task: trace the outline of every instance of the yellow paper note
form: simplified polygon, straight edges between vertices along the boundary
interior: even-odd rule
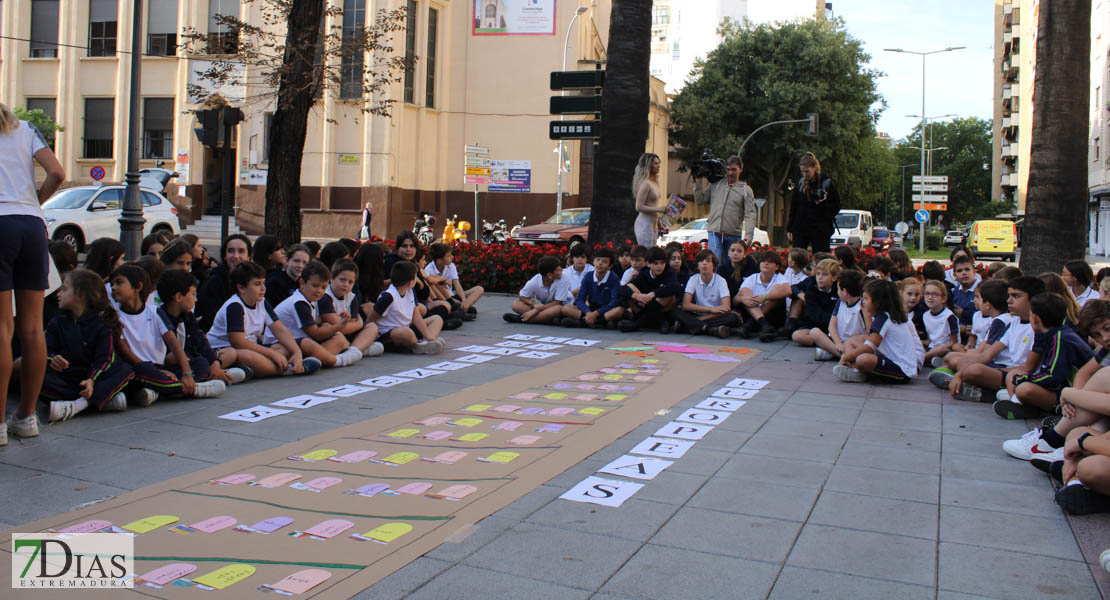
[[[386,434],[389,437],[401,438],[405,438],[413,436],[419,433],[421,431],[419,429],[409,428],[405,428]]]
[[[604,413],[606,409],[595,407],[587,407],[576,410],[578,413],[584,415],[596,416]]]
[[[567,394],[559,392],[552,392],[554,393],[549,393],[544,396],[545,398],[553,400],[561,400],[567,398]]]
[[[462,418],[456,420],[452,422],[453,425],[463,427],[473,427],[481,424],[484,420],[477,418]]]
[[[473,442],[480,441],[488,437],[488,434],[482,433],[468,433],[463,435],[462,435],[457,438],[458,441]]]
[[[619,373],[630,374],[637,374],[639,371],[636,369],[623,369],[619,371],[621,372]]]
[[[413,529],[412,525],[405,523],[396,522],[382,525],[362,535],[363,536],[380,542],[387,543],[393,541],[409,532]]]
[[[483,412],[492,408],[492,405],[486,404],[474,404],[462,409],[469,412]]]
[[[611,381],[620,381],[622,378],[622,376],[618,374],[607,374],[609,375],[605,375],[601,378],[604,380]]]
[[[657,364],[659,361],[656,359],[644,359],[640,361],[642,362],[640,363],[647,364]]]
[[[492,454],[484,459],[489,462],[508,463],[521,455],[519,453],[503,451],[499,451]]]
[[[193,579],[194,583],[207,586],[219,590],[221,590],[250,576],[255,573],[256,569],[252,566],[247,564],[231,564]]]
[[[168,515],[155,515],[126,524],[121,528],[139,534],[147,533],[164,526],[177,522],[180,517]]]
[[[620,401],[625,399],[629,396],[621,394],[611,394],[604,396],[604,400],[615,401]]]
[[[308,461],[313,461],[324,460],[337,454],[337,451],[332,449],[320,449],[298,456],[297,458]]]
[[[400,465],[410,462],[419,458],[418,454],[411,452],[399,452],[382,459],[385,462]]]

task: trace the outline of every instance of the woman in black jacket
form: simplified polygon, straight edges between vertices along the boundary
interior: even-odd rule
[[[234,292],[229,282],[230,271],[241,262],[248,261],[252,250],[251,241],[243,234],[231,234],[224,242],[221,247],[221,264],[212,269],[208,278],[197,292],[197,301],[194,312],[198,319],[202,330],[207,331],[211,328],[214,318],[221,307]]]
[[[794,247],[801,248],[811,246],[813,252],[828,252],[830,248],[830,238],[833,232],[835,218],[841,207],[839,194],[831,178],[821,172],[821,166],[816,156],[808,151],[800,160],[800,168],[803,175],[793,193],[787,232],[788,239]]]

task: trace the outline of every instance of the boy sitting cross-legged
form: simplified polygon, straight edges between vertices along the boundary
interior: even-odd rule
[[[584,244],[576,243],[571,246],[568,254],[569,264],[562,270],[562,279],[565,280],[572,297],[576,299],[582,282],[586,276],[594,270],[590,262],[589,256]]]
[[[1011,317],[1007,311],[1007,282],[1000,280],[986,280],[975,288],[976,302],[979,309],[975,318],[977,322],[969,339],[968,348],[962,352],[952,352],[945,356],[946,368],[942,368],[937,376],[930,374],[930,381],[936,380],[944,383],[941,387],[947,388],[948,384],[947,378],[966,366],[976,362],[990,362],[996,354],[986,354],[997,341],[1006,333]],[[1000,350],[1002,346],[997,346],[994,351]],[[975,345],[970,344],[974,336]]]
[[[276,307],[275,312],[282,323],[289,331],[301,349],[303,355],[316,358],[326,367],[342,367],[351,365],[362,359],[362,351],[352,347],[341,331],[351,320],[350,314],[334,323],[321,320],[318,303],[325,295],[331,276],[328,267],[322,262],[313,260],[304,266],[300,277],[298,290]]]
[[[681,332],[682,327],[691,334],[712,333],[723,339],[729,337],[732,327],[737,323],[738,315],[731,310],[731,300],[729,296],[727,284],[722,276],[716,273],[717,259],[711,250],[705,249],[697,254],[697,273],[690,277],[686,285],[681,306],[672,312],[678,324],[675,330]]]
[[[569,283],[562,278],[563,269],[558,258],[550,254],[540,258],[537,264],[537,273],[525,284],[512,304],[512,312],[503,314],[504,320],[511,323],[549,323],[561,318],[563,303],[570,298]]]
[[[347,321],[340,331],[350,343],[351,347],[361,352],[364,357],[381,355],[385,347],[377,341],[378,331],[376,324],[366,322],[361,307],[361,300],[354,290],[358,277],[358,267],[352,260],[340,259],[334,264],[331,270],[332,277],[325,294],[318,303],[321,321],[331,324],[339,324],[345,317]]]
[[[799,324],[791,336],[794,342],[800,346],[815,346],[818,339],[827,338],[838,299],[837,281],[841,271],[839,262],[834,259],[824,259],[814,267],[814,274],[792,287],[793,299],[791,313]],[[831,353],[818,347],[815,353],[822,359],[827,359],[821,352],[831,358]],[[830,345],[835,349],[835,344],[828,340]]]
[[[758,330],[760,342],[773,341],[777,335],[777,330],[770,320],[782,325],[786,320],[784,299],[791,295],[791,287],[786,278],[777,271],[783,266],[781,257],[777,252],[769,250],[758,255],[759,272],[750,276],[744,280],[734,301],[738,308],[744,315],[745,321],[739,333],[742,338],[750,338]]]
[[[653,247],[645,252],[647,265],[621,290],[629,306],[629,310],[626,314],[627,319],[619,322],[619,328],[624,332],[636,331],[645,327],[658,327],[660,333],[668,334],[674,330],[668,313],[675,307],[676,298],[683,290],[674,273],[668,268],[665,251],[661,248]]]
[[[620,305],[618,290],[620,286],[618,277],[610,272],[610,266],[613,262],[614,254],[611,249],[601,248],[595,252],[593,274],[584,277],[574,303],[563,307],[563,325],[567,327],[608,327],[615,328],[618,320],[623,316],[624,310]]]
[[[401,260],[394,264],[390,273],[391,286],[382,293],[374,304],[368,319],[377,324],[380,333],[378,341],[382,342],[386,350],[397,351],[407,349],[417,354],[436,354],[443,350],[445,343],[438,338],[443,322],[439,315],[432,315],[425,319],[416,308],[415,292],[412,288],[418,270],[415,264],[409,261]]]
[[[433,286],[439,286],[452,306],[460,315],[463,320],[472,320],[463,315],[476,315],[474,304],[482,297],[485,289],[481,286],[474,286],[468,289],[464,289],[461,284],[457,268],[453,261],[453,248],[447,244],[435,243],[430,246],[430,261],[424,269],[424,274],[429,284]]]
[[[646,256],[647,248],[640,245],[634,245],[629,252],[629,262],[628,266],[624,268],[621,274],[620,280],[621,286],[626,285],[644,269],[646,265]]]
[[[167,270],[160,278],[156,287],[163,301],[157,312],[176,336],[189,362],[185,365],[179,365],[174,354],[167,356],[166,368],[180,379],[184,370],[192,371],[198,380],[221,380],[228,384],[236,384],[247,380],[247,370],[235,365],[238,356],[234,348],[225,348],[218,354],[211,348],[206,336],[200,329],[193,311],[197,300],[196,293],[197,287],[195,278],[190,272],[181,270]]]

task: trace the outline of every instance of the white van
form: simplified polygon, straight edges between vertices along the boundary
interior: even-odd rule
[[[871,211],[855,210],[842,210],[836,215],[834,223],[835,227],[830,240],[830,246],[834,248],[845,244],[858,248],[869,246],[872,239],[873,223]]]

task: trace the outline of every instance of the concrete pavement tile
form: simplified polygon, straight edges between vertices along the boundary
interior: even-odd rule
[[[21,524],[37,520],[47,515],[67,512],[84,503],[122,494],[128,490],[117,487],[10,465],[2,464],[0,468],[0,481],[11,482],[7,485],[0,485],[0,506],[4,507],[3,516],[5,521]]]
[[[795,393],[787,400],[786,405],[792,405],[799,404],[831,407],[860,408],[864,405],[865,399],[858,396],[829,393],[820,393],[799,391]],[[837,392],[841,392],[838,388]]]
[[[1001,438],[997,436],[989,436],[966,434],[960,433],[943,433],[942,438],[942,450],[944,454],[960,454],[992,458],[1003,458],[1008,457],[1002,449],[1002,444],[1007,438]]]
[[[491,515],[474,524],[461,526],[439,546],[426,554],[427,556],[454,563],[459,561],[482,547],[518,523],[518,519],[505,518]]]
[[[606,461],[600,458],[590,457],[564,471],[546,482],[550,486],[570,488],[586,477],[593,474],[599,469],[611,461]]]
[[[989,437],[995,437],[1001,440],[1017,438],[1030,430],[1022,421],[1013,421],[1000,418],[992,413],[989,418],[985,417],[951,417],[944,415],[943,433],[948,434],[973,435]]]
[[[854,424],[859,414],[859,408],[812,406],[814,405],[795,405],[785,404],[774,416],[803,420],[848,424]]]
[[[803,529],[787,561],[787,565],[833,571],[855,575],[887,579],[925,586],[932,586],[935,570],[936,542],[923,539],[808,524]]]
[[[1062,518],[1062,512],[1054,500],[1054,490],[1046,478],[1041,485],[1016,484],[946,477],[941,481],[941,503],[946,505],[1044,517]]]
[[[695,494],[710,477],[706,475],[699,475],[670,471],[674,467],[670,467],[650,481],[637,481],[635,482],[647,484],[636,493],[635,498],[670,505],[683,505]],[[604,473],[601,477],[608,477]]]
[[[712,475],[731,458],[732,453],[704,448],[699,445],[695,445],[680,459],[676,460],[667,470],[671,472],[685,473],[697,475]]]
[[[937,600],[994,600],[990,597],[949,591],[939,590],[936,596]]]
[[[751,414],[765,416],[770,416],[775,414],[781,409],[784,404],[785,400],[765,400],[761,399],[757,397],[746,401],[745,405],[738,409],[735,414],[742,411],[746,414]]]
[[[172,451],[176,455],[216,463],[276,447],[283,442],[250,435],[218,431],[162,421],[143,421],[125,426],[88,433],[79,437],[129,448],[144,448],[153,452],[167,453]]]
[[[933,588],[870,578],[789,566],[782,570],[769,597],[772,600],[795,600],[801,598],[851,598],[855,600],[888,600],[894,598],[901,600],[932,600],[934,596]]]
[[[450,562],[425,557],[419,558],[391,574],[371,587],[353,596],[352,600],[391,600],[403,598],[451,567]]]
[[[1110,591],[1110,575],[1100,564],[1089,564],[1088,566],[1098,588],[1103,598],[1107,598]]]
[[[844,493],[827,490],[821,494],[807,522],[817,524],[935,540],[937,533],[938,508],[935,504]]]
[[[530,578],[526,575],[518,576],[460,564],[452,567],[406,597],[412,600],[441,600],[445,598],[524,598],[540,600],[564,600],[587,599],[592,591],[567,587]]]
[[[507,506],[494,513],[494,516],[522,520],[566,491],[570,487],[564,488],[546,485],[541,486],[522,496]]]
[[[1110,547],[1110,514],[1104,513],[1078,516],[1067,515],[1067,517],[1085,559],[1088,563],[1099,565],[1101,552]]]
[[[675,599],[692,598],[764,599],[772,586],[779,568],[772,563],[751,561],[718,555],[651,545],[646,545],[638,552],[599,591],[636,598]]]
[[[888,470],[903,471],[925,474],[938,474],[940,461],[940,452],[905,448],[885,447],[848,440],[839,458],[838,464]]]
[[[1000,458],[944,453],[941,458],[941,476],[1001,482],[1005,483],[1037,485],[1047,480],[1047,475],[1031,467],[1027,462],[1014,459],[1004,454]]]
[[[891,411],[864,409],[855,425],[875,429],[882,429],[886,428],[904,430],[912,430],[939,433],[941,429],[941,421],[940,417],[907,414]]]
[[[889,429],[885,428],[877,429],[863,427],[856,425],[849,437],[849,441],[898,448],[905,448],[935,452],[940,451],[941,437],[940,433],[901,429]]]
[[[819,492],[815,489],[794,487],[754,480],[714,478],[707,482],[687,504],[687,506],[794,521],[804,521],[810,513]]]
[[[731,556],[753,560],[781,562],[785,559],[801,527],[801,523],[690,507],[686,507],[679,510],[651,540],[651,544]]]
[[[605,582],[639,547],[638,543],[614,538],[527,523],[520,523],[465,559],[462,564],[555,583],[573,581],[576,587],[595,590]],[[472,597],[460,594],[456,597]]]
[[[744,407],[734,412],[724,421],[714,426],[718,429],[727,431],[751,433],[757,431],[768,421],[769,415],[759,415],[748,412],[744,412]],[[680,414],[683,411],[672,411],[672,415]]]
[[[907,400],[869,397],[863,406],[863,411],[878,410],[896,412],[900,414],[907,415],[930,417],[941,417],[941,407],[939,403]]]
[[[718,473],[717,477],[737,479],[752,479],[796,487],[819,488],[823,485],[832,467],[831,464],[741,454],[737,454],[725,464]]]
[[[797,380],[775,379],[771,379],[769,384],[763,389],[772,390],[776,390],[793,392],[798,390],[801,386],[803,382]],[[759,372],[749,373],[754,376],[758,376]]]
[[[526,522],[629,540],[643,542],[651,538],[678,509],[678,505],[670,505],[644,500],[639,498],[645,487],[632,498],[626,501],[618,508],[610,508],[587,503],[568,501],[559,501],[551,502],[528,517]]]
[[[764,426],[760,428],[760,433],[772,434],[782,436],[801,437],[826,441],[842,444],[847,440],[853,428],[851,424],[846,424],[811,421],[776,415],[768,420]]]
[[[736,431],[714,428],[714,430],[697,442],[698,446],[706,449],[733,453],[740,449],[746,443],[753,433],[749,431]]]
[[[941,509],[940,536],[941,541],[969,544],[1070,560],[1083,560],[1074,536],[1069,530],[1061,512],[1053,517],[1031,516],[943,505]]]
[[[940,478],[938,476],[851,466],[838,463],[829,477],[824,489],[867,495],[935,503],[938,499]]]
[[[1098,598],[1099,593],[1086,563],[955,543],[942,542],[939,546],[938,590],[968,593],[997,598],[1039,600],[1049,596],[1063,598]]]
[[[755,435],[744,444],[739,453],[831,463],[836,462],[843,444],[832,440],[812,439],[776,435],[760,432]]]
[[[948,393],[929,384],[919,385],[915,383],[908,386],[895,386],[873,385],[868,398],[902,400],[924,402],[939,402]]]
[[[264,438],[272,438],[283,442],[296,441],[337,428],[335,423],[316,420],[295,412],[282,415],[255,423],[248,423],[221,419],[217,417],[237,409],[224,406],[215,406],[188,413],[167,416],[162,422],[179,424],[203,428],[216,431],[251,435]],[[256,396],[257,400],[246,405],[266,404],[269,399],[278,399],[292,396],[297,394],[267,395]],[[381,416],[374,411],[366,411],[370,414],[367,418]],[[322,389],[325,385],[321,385],[318,389]]]

